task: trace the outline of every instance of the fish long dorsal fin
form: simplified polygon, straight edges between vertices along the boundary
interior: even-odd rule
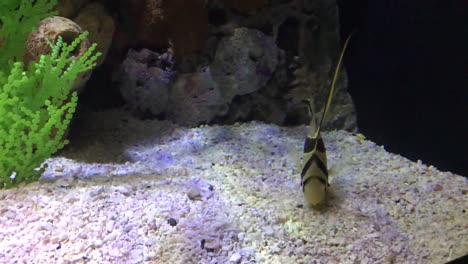
[[[316,132],[315,137],[316,138],[320,135],[322,124],[331,104],[335,90],[336,82],[337,78],[344,55],[352,35],[354,32],[353,30],[347,38],[342,49],[335,69],[332,81],[327,100],[325,107]],[[317,141],[316,141],[314,149],[316,149]]]
[[[314,138],[317,131],[317,125],[315,111],[313,110],[314,108],[313,101],[310,99],[306,100],[302,100],[302,102],[306,104],[309,114],[310,118],[309,129],[309,131],[307,135],[308,138]]]

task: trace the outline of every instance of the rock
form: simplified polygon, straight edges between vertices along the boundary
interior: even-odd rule
[[[91,2],[79,11],[79,14],[75,17],[73,19],[82,29],[88,31],[89,33],[88,37],[90,42],[98,44],[96,50],[103,54],[97,60],[96,64],[99,65],[103,62],[106,57],[107,53],[112,42],[115,26],[113,18],[109,15],[105,7],[101,3],[97,2]]]
[[[61,1],[57,1],[56,11],[57,10],[59,16],[70,18],[74,17],[80,10],[82,7],[92,0],[59,0]]]
[[[120,257],[122,254],[121,250],[119,249],[121,248],[113,247],[109,250],[109,253],[108,251],[109,256],[116,258]]]
[[[287,112],[285,111],[287,103],[285,100],[276,98],[268,97],[259,92],[255,92],[250,95],[242,96],[236,96],[230,105],[229,111],[226,117],[223,117],[224,122],[230,124],[240,121],[257,120],[267,123],[271,123],[279,125],[283,125],[285,121]]]
[[[290,66],[286,60],[285,51],[279,49],[278,56],[278,63],[275,71],[272,77],[268,82],[263,88],[259,90],[259,93],[269,98],[277,98],[281,96],[286,90],[289,83],[293,80],[293,76],[291,71]]]
[[[99,239],[95,239],[97,240],[93,241],[92,246],[96,248],[100,248],[103,244],[103,241]]]
[[[214,188],[213,185],[199,179],[193,179],[189,185],[187,186],[188,192],[187,190],[187,194],[190,200],[203,200],[205,201],[209,199],[213,196],[213,192]]]
[[[262,8],[261,12],[241,18],[226,8],[222,10],[226,14],[223,23],[213,31],[233,35],[223,38],[218,49],[222,46],[225,39],[232,41],[235,31],[242,27],[260,30],[273,38],[280,51],[279,61],[273,74],[264,87],[257,91],[262,94],[262,105],[253,110],[255,103],[249,98],[244,96],[236,97],[229,110],[229,114],[224,121],[228,123],[253,119],[285,125],[309,124],[310,116],[307,110],[301,102],[305,99],[312,99],[316,107],[315,111],[319,116],[323,110],[330,85],[330,75],[336,62],[340,50],[338,28],[338,16],[336,3],[328,1],[319,4],[312,1],[269,1],[267,5],[261,1],[251,1],[247,3],[240,1],[225,1],[225,7],[252,14],[255,8]],[[344,129],[350,131],[355,131],[357,127],[356,116],[354,105],[350,96],[346,91],[347,81],[345,72],[341,71],[338,78],[334,100],[323,126],[324,130],[337,129]],[[256,110],[264,106],[276,109],[275,114],[269,115],[268,109],[261,113]],[[220,86],[224,91],[225,82],[220,82]],[[246,5],[257,6],[251,8]],[[230,30],[221,30],[228,27]],[[225,61],[236,61],[234,59]],[[221,9],[216,12],[221,13]]]
[[[160,54],[144,49],[138,52],[133,50],[129,50],[127,57],[122,64],[118,80],[121,93],[128,106],[135,112],[140,114],[147,113],[156,116],[166,111],[169,99],[169,90],[176,73],[172,69],[173,63],[170,56],[164,54]]]
[[[272,236],[276,233],[275,232],[274,228],[270,226],[267,226],[263,228],[264,234],[264,235],[268,236]]]
[[[252,13],[266,5],[268,2],[268,0],[245,0],[247,1],[241,0],[224,0],[225,5],[230,8],[232,8],[243,13],[248,14]]]
[[[207,68],[207,70],[200,72],[183,74],[179,75],[174,85],[171,89],[169,104],[170,106],[168,113],[170,119],[181,125],[192,126],[196,126],[203,123],[208,123],[213,120],[216,116],[225,114],[227,107],[226,99],[223,95],[218,85],[213,79],[211,72]]]
[[[89,196],[91,197],[95,197],[101,194],[106,192],[106,188],[102,186],[99,186],[94,188],[89,191]]]
[[[282,100],[275,98],[269,98],[265,96],[260,93],[254,93],[252,96],[252,102],[253,106],[251,111],[252,111],[251,117],[256,120],[260,120],[267,123],[271,123],[279,125],[283,125],[286,118],[286,112],[283,110],[286,109],[286,102]]]
[[[234,124],[235,122],[244,121],[251,119],[251,117],[253,106],[253,101],[251,96],[249,95],[245,95],[247,96],[238,96],[234,97],[230,105],[229,106],[229,110],[226,116],[223,117],[223,119],[224,123],[229,124]]]
[[[245,258],[249,258],[253,256],[255,256],[255,254],[257,251],[258,250],[254,247],[244,247],[240,250],[243,257],[244,256]]]
[[[263,87],[272,76],[278,63],[278,55],[279,51],[272,38],[255,29],[241,28],[236,28],[232,36],[225,37],[219,42],[215,57],[213,62],[210,66],[213,78],[220,88],[224,97],[229,101],[236,95],[245,95],[256,91]]]
[[[82,232],[78,234],[78,237],[81,239],[88,239],[88,234],[86,232]]]
[[[205,250],[208,252],[217,252],[221,249],[221,245],[218,241],[214,240],[215,241],[206,241],[204,245]]]
[[[188,196],[190,200],[201,200],[201,194],[200,189],[195,186],[193,186],[188,190],[187,195]]]
[[[106,221],[105,228],[108,233],[111,233],[114,229],[114,227],[115,221],[111,220],[107,222]]]
[[[281,248],[280,248],[276,245],[274,245],[270,247],[270,251],[272,254],[276,254],[280,252],[281,252]]]
[[[167,47],[171,44],[174,51],[177,57],[197,51],[204,47],[204,44],[208,36],[208,15],[206,7],[206,2],[202,0],[185,1],[181,0],[166,1],[160,0],[144,0],[140,1],[124,0],[121,4],[121,9],[127,29],[128,33],[136,46],[145,47],[151,49],[155,49],[163,47]]]
[[[108,243],[106,242],[113,241],[117,238],[119,234],[117,232],[113,232],[109,234],[104,237],[103,242]]]
[[[136,249],[134,249],[129,252],[129,261],[130,259],[132,263],[139,263],[143,262],[144,254],[143,250],[138,248]]]
[[[131,44],[150,49],[155,49],[164,46],[168,46],[168,34],[166,21],[164,21],[165,11],[163,7],[163,0],[143,0],[139,1],[127,0],[122,0],[120,8],[123,19],[123,25],[127,32],[132,43]]]
[[[177,225],[177,221],[173,218],[169,218],[167,221],[168,224],[173,227]]]
[[[183,56],[200,50],[203,48],[208,37],[208,12],[206,7],[207,5],[205,0],[193,0],[189,1],[183,0],[173,0],[169,1],[163,1],[163,5],[166,16],[165,17],[168,30],[168,34],[173,46],[174,53],[178,61]]]
[[[133,193],[130,187],[124,186],[118,186],[114,188],[114,191],[121,193],[123,195],[128,196],[132,194]]]
[[[240,254],[236,252],[237,253],[232,254],[230,258],[229,257],[229,262],[234,263],[239,263],[242,257],[241,254]]]

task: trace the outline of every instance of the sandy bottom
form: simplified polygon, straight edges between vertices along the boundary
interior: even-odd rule
[[[284,128],[258,123],[241,124],[232,126],[205,126],[193,129],[182,128],[166,122],[133,120],[127,113],[115,110],[99,113],[89,113],[87,120],[78,120],[72,135],[72,143],[55,158],[48,160],[49,168],[40,181],[16,189],[0,190],[0,263],[285,263],[443,263],[468,253],[467,181],[464,177],[440,171],[431,166],[412,162],[400,156],[386,152],[383,147],[341,131],[325,133],[324,137],[331,166],[331,190],[327,207],[321,212],[307,207],[299,184],[298,165],[306,127]]]

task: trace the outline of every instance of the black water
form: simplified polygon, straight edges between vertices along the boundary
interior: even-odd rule
[[[339,1],[342,39],[346,37],[353,28],[357,29],[345,58],[350,84],[349,90],[357,107],[358,125],[363,133],[372,140],[385,146],[387,150],[400,154],[412,160],[420,159],[441,169],[468,176],[468,2],[460,0],[434,0],[426,1],[382,0],[360,1]]]

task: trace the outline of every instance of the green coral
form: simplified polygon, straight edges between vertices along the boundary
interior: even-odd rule
[[[32,182],[37,180],[41,175],[44,169],[38,169],[51,155],[68,143],[64,138],[64,134],[74,113],[78,100],[76,92],[71,92],[71,88],[78,75],[93,68],[100,53],[95,53],[96,44],[92,45],[82,56],[76,59],[72,56],[72,52],[86,36],[87,31],[79,36],[71,43],[66,43],[60,36],[54,44],[50,43],[52,52],[41,56],[39,62],[32,62],[26,70],[21,61],[12,62],[23,55],[19,53],[13,54],[18,50],[8,48],[0,50],[0,57],[5,56],[11,58],[9,61],[1,60],[5,65],[0,66],[0,72],[0,188],[16,186],[22,182]],[[27,11],[32,1],[23,0],[19,8],[10,8],[14,5],[8,6],[12,13],[21,11],[22,6]],[[43,5],[37,9],[43,14],[49,1],[36,0],[35,5]],[[5,19],[4,13],[0,12],[0,18],[4,27],[8,24],[4,21],[9,21],[9,26],[13,25],[12,18]],[[8,35],[8,41],[19,43],[11,39],[15,35]],[[0,31],[0,37],[4,39],[3,32]],[[7,4],[1,3],[0,10]],[[21,35],[17,38],[25,40]],[[23,19],[17,19],[18,24]],[[29,32],[21,30],[22,34]],[[18,18],[23,16],[12,16]],[[24,48],[24,41],[21,46]]]
[[[36,28],[39,21],[47,17],[51,17],[57,13],[53,9],[57,2],[57,0],[0,0],[0,71],[7,72],[9,67],[11,67],[11,62],[23,60],[22,59],[24,52],[24,45],[29,34]]]

